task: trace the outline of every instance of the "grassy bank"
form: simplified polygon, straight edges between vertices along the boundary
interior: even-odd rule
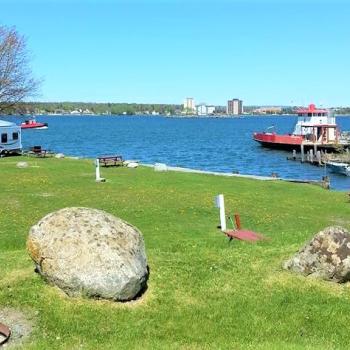
[[[350,289],[348,285],[339,285],[303,278],[281,270],[281,264],[315,233],[326,226],[337,224],[350,228],[350,206],[344,193],[332,192],[308,185],[180,173],[155,173],[151,168],[110,168],[101,170],[108,183],[94,183],[94,168],[91,161],[62,159],[24,159],[32,165],[24,170],[15,168],[19,158],[0,158],[0,267],[0,307],[11,306],[36,314],[37,325],[26,349],[269,349],[318,349],[349,348]],[[68,206],[82,206],[103,209],[135,225],[143,232],[151,272],[148,290],[141,300],[125,304],[69,298],[56,289],[47,285],[33,271],[33,265],[25,250],[25,243],[29,228],[47,213]],[[212,199],[219,193],[224,193],[228,210],[239,212],[244,227],[264,234],[269,240],[255,244],[234,241],[230,244],[217,230],[218,214]]]

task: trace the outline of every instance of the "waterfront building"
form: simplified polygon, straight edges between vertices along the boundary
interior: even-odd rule
[[[70,114],[77,115],[82,113],[82,109],[78,109],[71,111]]]
[[[215,106],[209,105],[204,104],[206,103],[202,103],[198,105],[197,104],[196,109],[197,115],[210,115],[214,114],[215,110]]]
[[[206,105],[204,104],[200,104],[196,106],[196,111],[198,115],[204,115],[208,114],[206,112]]]
[[[231,99],[233,100],[228,100],[227,105],[227,114],[230,115],[239,115],[243,113],[243,101],[238,99]]]
[[[207,106],[207,114],[210,115],[214,114],[215,112],[215,106],[211,105],[207,105],[206,108]]]
[[[195,105],[194,98],[190,97],[187,97],[184,102],[183,107],[185,112],[188,113],[194,113],[196,110]]]
[[[253,110],[253,113],[256,114],[281,114],[282,112],[282,107],[278,107],[268,106],[266,107],[260,107]]]

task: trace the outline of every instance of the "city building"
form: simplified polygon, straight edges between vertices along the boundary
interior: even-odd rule
[[[211,105],[207,105],[206,108],[207,106],[207,114],[210,115],[214,114],[215,112],[215,106]]]
[[[257,108],[252,111],[255,114],[281,114],[282,112],[282,107],[275,107],[271,106],[269,107],[261,107]]]
[[[200,104],[196,106],[196,111],[198,115],[206,115],[207,113],[206,111],[207,109],[205,104]]]
[[[186,98],[183,105],[184,111],[187,113],[194,113],[196,110],[195,105],[194,98]]]
[[[243,101],[238,99],[231,99],[233,100],[228,100],[227,105],[227,111],[226,111],[228,115],[239,115],[243,113]]]
[[[215,106],[209,105],[207,105],[203,103],[200,104],[196,106],[196,111],[198,115],[210,115],[214,114],[215,110]]]

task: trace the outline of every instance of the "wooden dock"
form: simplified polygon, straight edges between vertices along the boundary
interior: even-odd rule
[[[317,150],[317,147],[316,147],[305,152],[303,146],[301,146],[300,152],[298,155],[297,150],[293,150],[292,155],[286,158],[289,160],[298,161],[304,163],[308,163],[317,166],[325,166],[329,161],[336,162],[350,163],[350,153],[348,149],[345,150],[345,152],[328,153],[327,150]]]

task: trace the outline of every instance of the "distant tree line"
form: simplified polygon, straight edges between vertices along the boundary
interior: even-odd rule
[[[334,110],[336,114],[345,115],[350,115],[350,107],[343,107],[341,108],[337,108]]]
[[[155,112],[161,114],[174,114],[181,109],[181,105],[161,104],[147,104],[125,103],[97,103],[75,102],[25,102],[16,105],[6,111],[7,114],[43,114],[47,113],[66,114],[73,112],[85,114],[91,113],[92,114],[103,114],[107,115],[111,114],[116,115],[125,114],[129,115],[142,114]]]
[[[276,111],[276,112],[272,114],[282,115],[287,114],[296,114],[297,112],[296,111],[301,107],[299,106],[281,106],[280,111]],[[336,113],[334,114],[345,115],[350,115],[350,107],[338,107],[336,108],[330,108]],[[261,106],[244,106],[244,112],[248,114],[254,114],[256,110],[260,109],[263,107]]]

